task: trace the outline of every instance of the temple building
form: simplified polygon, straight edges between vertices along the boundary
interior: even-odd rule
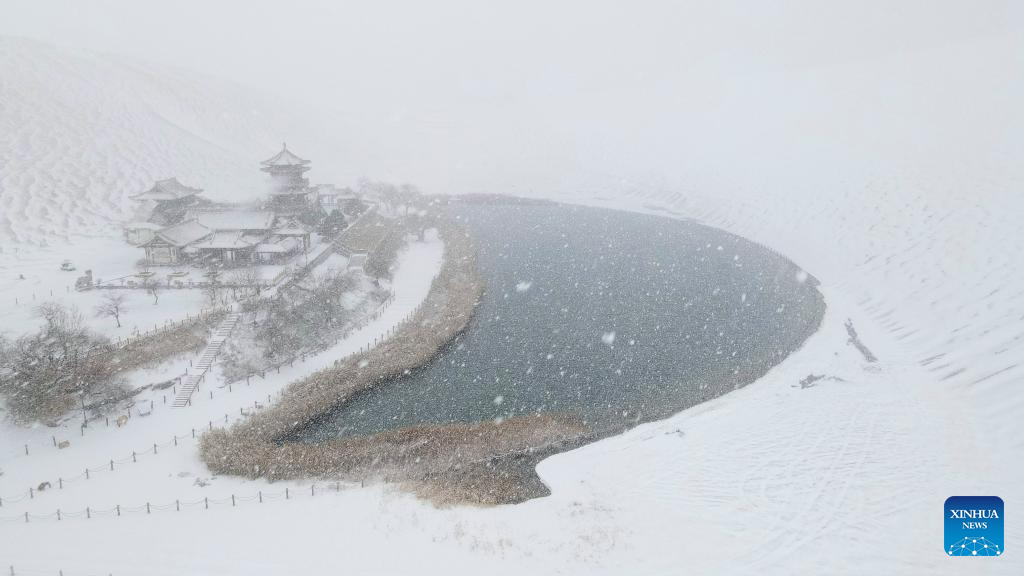
[[[152,265],[174,265],[184,262],[188,259],[186,250],[190,245],[211,235],[212,231],[193,220],[187,220],[156,232],[153,238],[142,245],[145,251],[147,264]]]
[[[310,169],[310,161],[301,158],[289,151],[285,143],[281,151],[270,159],[261,162],[261,170],[269,174],[271,179],[270,201],[268,208],[281,215],[295,215],[306,211],[315,206],[317,198],[315,189],[311,187],[308,180],[303,174]]]
[[[131,197],[133,200],[147,204],[149,208],[148,222],[164,226],[173,225],[183,220],[184,215],[188,210],[209,203],[204,199],[200,197],[202,190],[198,188],[191,188],[180,183],[177,179],[172,177],[164,180],[157,181],[150,189]]]
[[[200,197],[201,190],[183,185],[174,178],[158,181],[151,189],[131,197],[141,202],[148,213],[146,220],[127,224],[124,228],[126,240],[145,249],[146,265],[157,266],[193,265],[207,267],[230,267],[258,263],[281,263],[310,250],[312,229],[325,212],[321,208],[316,187],[311,187],[304,174],[309,170],[310,161],[300,158],[284,147],[277,155],[261,163],[261,170],[271,176],[270,200],[260,209],[237,205],[217,204]],[[302,222],[311,217],[313,221]]]
[[[142,245],[145,251],[147,264],[156,266],[186,264],[201,266],[231,267],[252,263],[276,263],[301,253],[310,248],[310,232],[297,222],[279,219],[274,213],[266,211],[220,209],[191,211],[183,222],[155,232],[152,239]]]

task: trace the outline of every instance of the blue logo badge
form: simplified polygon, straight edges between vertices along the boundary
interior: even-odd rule
[[[948,556],[1001,556],[1004,550],[1004,504],[1001,498],[993,496],[952,496],[945,501],[945,551]]]

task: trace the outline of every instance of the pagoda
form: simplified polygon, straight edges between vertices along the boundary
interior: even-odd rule
[[[271,198],[269,207],[279,214],[296,214],[307,210],[315,200],[315,192],[304,175],[310,168],[310,161],[301,158],[289,151],[285,143],[279,153],[267,160],[261,162],[261,170],[269,174],[271,179]]]

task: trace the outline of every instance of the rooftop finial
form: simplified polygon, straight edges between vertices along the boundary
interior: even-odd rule
[[[284,150],[288,149],[287,148],[286,142],[283,141],[282,145]]]

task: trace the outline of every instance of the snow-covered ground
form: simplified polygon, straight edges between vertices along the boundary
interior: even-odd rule
[[[54,302],[78,309],[89,327],[114,340],[138,332],[143,333],[169,321],[180,321],[212,306],[200,289],[160,289],[157,301],[143,289],[117,289],[116,293],[127,297],[120,329],[113,318],[95,315],[95,307],[110,290],[75,291],[74,282],[86,269],[92,269],[94,278],[105,279],[121,277],[134,272],[133,265],[143,254],[142,250],[116,237],[80,238],[74,247],[31,247],[6,260],[6,265],[0,265],[0,334],[12,339],[37,327],[41,322],[36,312],[37,306],[45,302]],[[62,271],[59,267],[63,259],[72,259],[77,271]]]
[[[164,513],[165,527],[181,534],[190,549],[194,538],[213,542],[219,538],[212,531],[204,536],[192,530],[200,525],[214,527],[193,514],[204,508],[209,498],[212,513],[229,504],[233,494],[239,507],[256,502],[262,490],[267,508],[293,513],[292,502],[272,504],[277,495],[289,487],[289,500],[311,498],[309,484],[252,482],[233,478],[212,478],[198,458],[193,428],[197,436],[207,428],[237,421],[278,394],[285,385],[375,342],[408,316],[423,301],[441,264],[443,245],[435,233],[422,242],[414,241],[400,252],[392,284],[394,299],[344,340],[320,354],[250,381],[227,386],[214,377],[200,385],[189,408],[170,409],[171,390],[150,390],[138,398],[130,420],[120,429],[115,423],[94,422],[82,435],[75,421],[58,428],[21,429],[4,423],[0,433],[0,497],[4,505],[0,509],[0,557],[8,564],[25,567],[27,574],[32,566],[52,565],[35,553],[19,556],[23,551],[38,550],[33,542],[46,530],[47,520],[34,518],[38,514],[56,516],[56,510],[63,509],[61,522],[70,521],[88,506],[89,522],[107,516],[109,530],[93,543],[107,550],[90,560],[83,557],[79,544],[66,544],[70,556],[57,563],[68,565],[67,574],[112,570],[116,573],[158,573],[161,569],[144,547],[126,556],[132,560],[115,568],[102,559],[124,543],[117,522],[143,513],[147,502],[153,514]],[[163,563],[171,573],[218,573],[193,552],[175,559],[169,547],[157,554],[170,554]],[[182,517],[175,521],[165,513],[176,508],[182,502]],[[28,488],[36,488],[46,480],[53,488],[28,495]],[[12,522],[11,517],[30,512],[30,523]],[[350,498],[364,492],[380,495],[380,489],[369,488],[345,494]],[[70,441],[70,447],[57,449],[53,441]],[[187,555],[196,561],[188,567],[182,564]],[[174,362],[183,371],[188,364],[179,359]],[[121,541],[111,549],[103,543]],[[140,535],[138,526],[126,532]],[[116,517],[118,505],[123,516]]]
[[[942,503],[950,495],[998,495],[1008,504],[1006,556],[972,563],[972,573],[1023,574],[1024,526],[1013,512],[1024,498],[1024,389],[1024,270],[1018,248],[1024,204],[1019,122],[1003,122],[998,112],[1024,97],[1019,80],[1004,86],[1007,59],[1019,58],[1019,40],[958,49],[921,62],[963,67],[977,76],[969,94],[948,95],[940,83],[919,88],[877,82],[878,77],[917,78],[918,60],[870,61],[811,77],[809,84],[860,93],[864,85],[884,86],[875,103],[853,100],[849,111],[892,110],[888,123],[925,106],[922,118],[945,118],[964,131],[944,132],[945,123],[917,139],[913,157],[935,157],[932,163],[911,162],[890,148],[888,163],[858,166],[857,155],[823,162],[800,157],[769,175],[702,181],[684,191],[586,192],[553,195],[559,199],[693,218],[771,246],[817,277],[829,307],[822,328],[802,349],[748,387],[675,416],[543,461],[538,469],[553,495],[512,507],[437,509],[397,490],[380,486],[329,488],[307,497],[308,486],[216,478],[204,489],[193,484],[208,475],[196,458],[189,430],[229,420],[312,367],[309,362],[230,391],[201,387],[194,406],[179,416],[157,404],[152,416],[133,419],[125,428],[62,432],[72,445],[63,451],[48,445],[52,431],[2,429],[0,518],[0,565],[14,565],[22,573],[204,574],[351,573],[629,574],[660,573],[814,574],[853,573],[962,574],[965,568],[942,553]],[[370,342],[427,293],[423,270],[435,265],[439,249],[421,246],[434,257],[407,252],[394,282],[399,299],[376,323],[342,344],[349,348]],[[79,475],[112,459],[125,462],[27,501],[12,502],[27,484]],[[93,505],[104,511],[119,503],[135,508],[124,516],[21,521],[18,514],[48,515]],[[849,319],[879,362],[869,364],[850,342],[843,324]],[[207,494],[218,503],[145,513],[144,503],[194,502]],[[277,493],[286,485],[295,496],[261,503],[250,499],[261,490]],[[9,224],[8,236],[31,242],[36,236]],[[827,376],[806,388],[798,383],[810,374]],[[177,448],[164,446],[175,435],[190,435]],[[944,78],[944,70],[929,70],[924,78]],[[858,151],[869,156],[882,137]],[[231,507],[230,494],[247,497]]]
[[[275,484],[215,477],[205,489],[194,486],[197,478],[208,479],[189,439],[127,463],[23,503],[5,504],[4,513],[54,514],[56,509],[79,510],[87,503],[105,511],[117,503],[136,508],[122,517],[0,523],[0,559],[25,567],[63,568],[65,573],[238,574],[321,571],[332,567],[360,572],[407,573],[427,567],[455,566],[454,572],[535,573],[832,573],[841,572],[888,573],[896,561],[905,573],[962,573],[942,553],[941,504],[949,494],[997,494],[1009,504],[1024,497],[1016,422],[999,416],[1015,399],[1008,384],[1014,369],[983,381],[1001,383],[1003,402],[986,401],[973,378],[949,376],[960,364],[936,371],[920,362],[943,351],[927,345],[948,340],[926,331],[957,309],[998,335],[1021,314],[1012,289],[992,308],[983,296],[995,288],[979,288],[976,301],[935,299],[945,313],[903,318],[885,300],[908,297],[893,282],[927,283],[946,257],[940,249],[898,259],[887,253],[832,281],[826,271],[843,267],[826,261],[837,252],[810,245],[802,250],[793,232],[793,259],[819,274],[829,308],[821,332],[758,383],[670,418],[544,461],[538,470],[554,494],[521,505],[488,509],[436,509],[392,488],[319,486],[315,498],[306,484]],[[92,432],[63,452],[45,445],[50,431],[36,431],[32,455],[5,459],[1,486],[14,487],[84,470],[190,433],[190,428],[221,424],[311,367],[298,366],[228,393],[215,389],[213,402],[204,388],[186,418],[169,419],[159,406],[148,419],[134,419],[124,430]],[[350,351],[360,337],[364,343],[411,308],[430,284],[424,271],[436,265],[439,249],[425,245],[403,254],[395,282],[399,302],[373,327],[343,344]],[[709,199],[591,199],[591,203],[690,209],[685,214],[771,242],[756,231],[770,211],[750,209],[745,230],[736,206],[716,210]],[[911,268],[885,284],[872,284],[871,262],[888,257],[894,267]],[[206,496],[216,501],[209,511],[196,503],[180,513],[164,509],[147,516],[139,505],[197,501]],[[849,342],[844,324],[849,318],[879,362],[870,365]],[[1010,554],[983,567],[991,573],[1017,573],[1022,564]],[[995,372],[978,337],[963,364],[982,363]],[[1002,337],[991,340],[993,357],[1020,360],[1020,345],[1001,351]],[[259,490],[275,495],[289,485],[291,499],[252,501]],[[1007,543],[1013,543],[1024,531],[1008,520]],[[827,376],[804,389],[798,382],[811,373]],[[1001,268],[1007,286],[1021,286],[1009,268]],[[989,220],[992,241],[1008,230]],[[845,231],[834,218],[829,233],[841,238]],[[19,441],[5,442],[4,453],[18,452]],[[1003,440],[988,441],[990,425]],[[902,335],[916,328],[925,332],[918,338]],[[47,542],[45,561],[36,552]],[[818,212],[825,228],[827,212]]]

